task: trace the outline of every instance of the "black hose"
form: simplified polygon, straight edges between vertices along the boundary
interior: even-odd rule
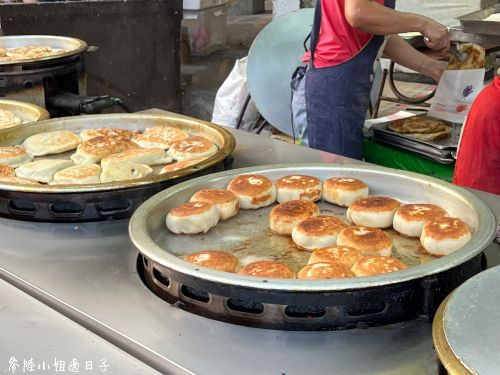
[[[117,98],[115,98],[114,101],[115,105],[116,105],[123,109],[128,113],[133,113],[133,112],[121,99]]]

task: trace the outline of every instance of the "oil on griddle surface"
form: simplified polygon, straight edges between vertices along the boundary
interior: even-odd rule
[[[240,210],[236,216],[226,221],[221,221],[206,234],[186,235],[176,235],[169,232],[167,228],[158,239],[157,243],[164,249],[181,258],[189,254],[206,250],[219,250],[234,254],[239,260],[241,266],[260,260],[274,260],[282,262],[288,265],[297,272],[307,264],[311,253],[297,248],[290,237],[277,235],[271,232],[269,225],[269,215],[275,204],[271,206],[255,210]],[[423,251],[419,239],[409,238],[400,235],[391,228],[385,231],[393,238],[393,256],[401,260],[409,267],[413,267],[427,263],[438,258],[429,255]],[[324,202],[320,201],[316,203],[320,209],[320,214],[336,216],[342,219],[349,225],[354,225],[346,219],[346,209]]]

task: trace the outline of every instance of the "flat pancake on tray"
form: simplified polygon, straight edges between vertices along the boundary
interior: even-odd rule
[[[0,147],[0,163],[16,168],[33,160],[33,156],[27,153],[23,147],[19,146],[6,146],[4,147]]]
[[[81,143],[78,147],[77,152],[70,157],[77,164],[93,164],[101,162],[102,159],[107,156],[138,147],[135,143],[126,138],[110,136],[111,137],[97,137]]]
[[[0,129],[3,129],[8,128],[22,124],[22,120],[11,112],[10,111],[2,110],[0,108]]]
[[[168,155],[164,149],[160,148],[133,148],[119,153],[107,156],[102,159],[101,164],[104,167],[111,160],[131,161],[151,166],[152,165],[168,164],[172,162],[172,157]]]
[[[59,171],[54,175],[54,179],[50,183],[51,185],[62,184],[91,184],[100,183],[101,166],[94,164],[84,164],[80,165],[76,165]]]
[[[117,136],[129,139],[130,141],[135,133],[131,130],[118,128],[95,128],[93,129],[88,129],[81,132],[79,136],[84,141],[90,140],[90,139],[102,136],[108,137],[111,136]]]
[[[15,170],[16,175],[17,177],[28,178],[37,181],[41,182],[48,183],[52,181],[55,173],[61,170],[69,167],[73,165],[73,163],[71,160],[49,159],[42,159],[36,161],[25,164]]]
[[[104,167],[100,178],[102,183],[106,183],[110,182],[136,179],[140,178],[145,177],[152,173],[153,169],[146,165],[134,162],[129,161],[115,160],[110,160]]]
[[[34,55],[42,53],[48,53],[52,52],[52,48],[49,46],[22,46],[24,47],[20,47],[12,49],[6,51],[6,56],[15,57],[21,56],[24,55]]]
[[[440,121],[432,120],[416,116],[405,118],[392,121],[389,125],[389,129],[399,133],[405,134],[418,133],[434,133],[439,132],[445,129],[446,125]]]
[[[22,147],[30,154],[34,156],[42,156],[52,154],[58,154],[75,149],[81,142],[80,137],[69,131],[55,131],[51,132],[43,133],[31,136],[23,142]]]
[[[485,50],[480,46],[476,44],[472,43],[467,43],[462,45],[457,49],[462,52],[467,52],[469,55],[469,59],[464,62],[460,62],[456,56],[452,56],[446,70],[456,70],[477,69],[481,69],[485,67]]]
[[[133,141],[141,147],[150,148],[148,147],[157,148],[169,149],[171,145],[175,142],[177,142],[189,137],[188,133],[182,130],[172,127],[162,126],[158,126],[153,128],[148,128],[143,134],[135,135]]]
[[[427,141],[439,140],[440,139],[445,138],[452,135],[452,131],[450,127],[446,126],[443,130],[438,132],[432,133],[423,133],[403,134],[406,136],[420,140]]]

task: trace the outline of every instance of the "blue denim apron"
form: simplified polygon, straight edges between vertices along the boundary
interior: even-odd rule
[[[311,63],[306,74],[305,87],[308,134],[309,147],[316,149],[360,160],[363,160],[363,128],[370,97],[374,73],[374,64],[384,43],[385,36],[374,35],[363,49],[351,59],[339,65],[323,68],[315,68]],[[393,9],[395,5],[395,0],[385,0],[384,5]]]

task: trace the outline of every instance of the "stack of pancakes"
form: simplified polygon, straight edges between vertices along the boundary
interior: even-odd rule
[[[15,48],[12,49],[0,48],[0,61],[19,61],[31,59],[41,58],[50,56],[54,56],[62,54],[69,52],[70,50],[64,49],[53,51],[50,46],[24,46]]]
[[[432,120],[416,116],[411,117],[395,120],[389,124],[389,128],[395,132],[402,135],[424,141],[433,141],[451,136],[452,132],[451,128],[440,121]]]
[[[226,220],[236,215],[239,209],[256,209],[280,202],[270,211],[269,226],[274,235],[291,236],[298,249],[311,252],[308,263],[296,274],[290,266],[274,260],[259,260],[246,265],[238,271],[240,260],[230,253],[210,250],[189,255],[184,258],[188,262],[217,270],[255,277],[273,278],[327,279],[369,276],[408,269],[406,265],[393,256],[392,238],[384,229],[393,228],[404,236],[418,238],[426,251],[433,256],[444,256],[457,250],[470,240],[471,234],[467,224],[456,218],[450,218],[443,208],[430,204],[412,204],[404,205],[390,197],[368,196],[368,186],[362,181],[353,178],[341,177],[329,179],[323,183],[314,176],[291,175],[280,178],[274,183],[263,175],[251,174],[236,176],[228,185],[228,190],[207,189],[195,193],[189,202],[171,209],[167,216],[166,223],[170,231],[177,234],[190,234],[205,233],[218,224],[220,219]],[[347,214],[348,222],[332,215],[321,215],[318,206],[314,203],[321,195],[325,201],[348,207]]]
[[[137,131],[118,128],[99,128],[86,130],[77,135],[69,131],[56,131],[34,135],[26,139],[21,146],[0,147],[0,177],[18,177],[19,179],[4,180],[4,182],[24,184],[29,183],[44,183],[53,185],[64,184],[93,184],[127,180],[145,177],[153,172],[151,166],[166,165],[159,174],[167,173],[194,165],[217,153],[219,148],[209,140],[200,136],[193,136],[179,129],[165,126],[159,126],[148,130],[141,134]],[[77,149],[68,159],[50,159],[47,155],[57,155]],[[7,167],[15,168],[13,174]],[[171,165],[174,160],[181,161]],[[0,112],[0,129],[2,125]],[[34,160],[35,156],[43,158]]]

